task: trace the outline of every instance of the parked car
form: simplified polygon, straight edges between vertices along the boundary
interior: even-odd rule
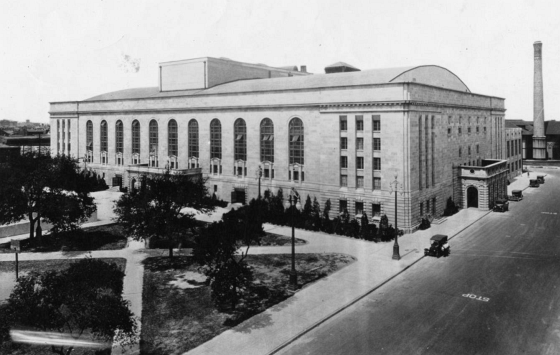
[[[430,248],[425,248],[424,251],[425,256],[432,256],[436,257],[447,256],[450,254],[450,247],[448,243],[448,236],[444,235],[437,234],[437,235],[432,236],[430,240],[431,244]]]
[[[530,182],[529,186],[532,187],[539,187],[540,185],[537,179],[531,179]]]
[[[511,196],[508,196],[508,200],[511,201],[520,201],[523,199],[522,190],[513,190]]]
[[[493,210],[495,212],[505,212],[509,210],[509,203],[507,199],[503,198],[498,198],[495,203]]]
[[[544,177],[546,176],[542,175],[537,175],[537,180],[539,183],[540,184],[544,184],[545,180]]]

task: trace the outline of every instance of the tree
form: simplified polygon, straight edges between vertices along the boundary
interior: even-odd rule
[[[252,200],[250,204],[237,210],[233,210],[223,216],[222,221],[213,223],[207,227],[202,229],[196,239],[196,243],[193,249],[193,259],[203,266],[203,270],[208,279],[212,292],[213,301],[221,308],[228,307],[235,309],[242,293],[247,293],[250,288],[252,279],[252,273],[246,261],[250,246],[260,244],[260,239],[264,234],[262,223],[257,215],[262,203],[262,199]]]
[[[325,201],[325,206],[323,210],[322,230],[327,233],[333,233],[333,229],[331,219],[330,221],[329,215],[331,207],[331,204],[330,199],[327,199],[326,203]]]
[[[313,231],[318,231],[322,229],[322,219],[320,205],[316,198],[314,196],[312,208],[313,229]]]
[[[361,218],[361,229],[362,239],[367,240],[369,240],[369,221],[366,212],[364,211]]]
[[[78,228],[79,224],[85,222],[90,215],[95,211],[96,207],[90,194],[91,186],[85,184],[76,160],[66,155],[59,155],[52,157],[48,155],[42,155],[37,152],[27,152],[0,165],[0,224],[15,223],[27,217],[30,223],[30,239],[35,237],[35,223],[41,219],[53,225],[52,232],[71,230]],[[37,227],[38,236],[41,236],[40,222]]]
[[[213,209],[214,204],[208,193],[204,180],[200,178],[194,178],[185,174],[173,174],[168,170],[163,174],[151,176],[144,178],[141,190],[134,189],[122,195],[115,205],[114,210],[117,216],[116,221],[124,226],[126,233],[137,239],[159,238],[168,240],[169,257],[173,258],[173,248],[183,233],[196,228],[196,221],[193,213],[184,213],[180,211],[189,206],[205,213]]]
[[[5,311],[5,318],[12,328],[29,328],[44,331],[64,333],[77,340],[84,336],[90,337],[93,341],[109,342],[113,340],[125,346],[136,342],[137,326],[134,317],[129,308],[129,302],[122,298],[124,272],[115,263],[107,263],[98,259],[86,258],[71,264],[67,270],[35,272],[20,277],[8,300]],[[74,350],[74,345],[62,346],[50,345],[53,353],[64,355],[70,354]]]
[[[449,216],[453,215],[458,212],[458,209],[451,197],[449,197],[446,203],[446,207],[444,211],[443,216]]]
[[[312,218],[312,208],[313,210],[311,198],[308,194],[303,208],[303,210],[301,216],[300,223],[298,223],[298,226],[303,227],[308,230],[311,229],[313,223]]]

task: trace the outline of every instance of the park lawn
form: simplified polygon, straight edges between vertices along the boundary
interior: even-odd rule
[[[21,252],[51,252],[64,250],[65,251],[113,250],[122,249],[127,245],[127,240],[122,226],[113,223],[105,225],[86,228],[70,232],[48,234],[41,236],[41,242],[38,238],[30,239],[24,239],[20,241]],[[12,252],[10,249],[10,242],[0,244],[0,253]]]
[[[227,330],[250,316],[257,314],[290,297],[287,287],[291,262],[291,254],[277,254],[275,255],[250,255],[247,259],[249,264],[253,269],[255,284],[267,290],[259,301],[253,304],[252,309],[243,314],[238,311],[230,312],[220,312],[211,301],[210,287],[201,282],[197,288],[181,288],[169,282],[180,280],[184,272],[198,272],[198,266],[192,262],[192,258],[185,256],[174,257],[174,261],[170,262],[168,257],[153,257],[145,260],[141,338],[140,344],[141,354],[157,355],[162,354],[181,354],[198,346]],[[334,254],[296,254],[296,263],[299,284],[305,286],[342,268],[355,260],[351,255]],[[243,309],[243,305],[237,307]]]
[[[66,269],[70,264],[80,259],[56,259],[54,260],[19,261],[19,270],[20,276],[24,273],[28,273],[34,271],[39,272],[49,270],[55,270],[60,271]],[[2,342],[0,338],[0,354],[5,355],[44,355],[53,354],[50,346],[46,346],[12,343],[10,340]],[[0,262],[0,284],[2,284],[2,280],[8,273],[11,278],[15,272],[15,261],[11,262]],[[110,355],[110,349],[102,350],[95,350],[84,348],[75,348],[72,355]],[[110,263],[116,263],[121,270],[125,271],[126,259],[122,258],[102,258],[103,261]]]

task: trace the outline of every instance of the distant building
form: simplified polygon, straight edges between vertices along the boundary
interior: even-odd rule
[[[506,132],[506,154],[505,158],[509,161],[507,165],[509,173],[509,179],[511,180],[522,173],[523,164],[522,151],[522,128],[519,127],[512,123],[508,120],[506,120],[505,128]]]
[[[551,160],[560,160],[560,122],[553,120],[549,121],[544,121],[544,129],[546,140],[546,159]],[[516,120],[505,120],[510,125],[514,125],[520,129],[521,127],[523,152],[522,158],[531,160],[534,159],[533,154],[533,143],[534,127],[532,121]]]
[[[315,196],[323,207],[328,198],[332,203],[331,218],[346,209],[353,216],[387,214],[392,224],[395,216],[394,179],[398,181],[398,227],[407,230],[416,229],[426,214],[440,216],[450,196],[460,207],[491,208],[497,198],[507,195],[507,180],[510,175],[506,153],[505,107],[503,98],[472,93],[465,83],[451,71],[434,65],[361,71],[343,61],[326,67],[327,74],[311,74],[294,66],[278,68],[213,58],[201,58],[159,64],[159,86],[110,92],[82,101],[51,103],[51,151],[85,159],[87,166],[112,181],[131,187],[144,175],[163,172],[168,169],[207,176],[209,187],[219,198],[234,202],[247,202],[258,195],[258,172],[262,171],[261,186],[276,193],[281,187],[286,195],[292,187],[297,189],[302,197]]]

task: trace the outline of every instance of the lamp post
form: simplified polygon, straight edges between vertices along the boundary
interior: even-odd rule
[[[285,204],[286,208],[290,208],[291,210],[292,237],[291,267],[290,275],[290,279],[289,290],[293,291],[297,290],[298,286],[297,281],[297,273],[295,267],[295,231],[293,209],[294,207],[298,209],[298,211],[301,206],[300,201],[301,199],[297,191],[293,188],[291,188],[290,193],[288,200]]]
[[[256,176],[258,180],[258,197],[260,200],[261,196],[261,186],[262,168],[260,164],[259,163],[258,169],[256,171]]]
[[[397,181],[398,175],[398,173],[395,173],[395,179],[394,181],[390,183],[391,189],[391,193],[394,193],[395,197],[395,240],[393,248],[393,254],[392,259],[395,260],[400,260],[400,253],[398,241],[398,236],[397,215],[397,197],[399,182]],[[400,192],[402,196],[402,194],[404,192]],[[402,183],[401,185],[400,183],[401,187],[402,189]]]

